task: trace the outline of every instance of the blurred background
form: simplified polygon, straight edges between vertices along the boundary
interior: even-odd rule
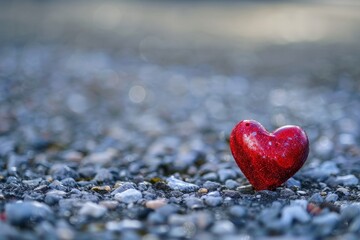
[[[223,137],[228,135],[238,120],[252,118],[257,119],[270,129],[286,124],[298,124],[308,129],[311,140],[316,142],[325,154],[334,150],[334,142],[343,140],[347,143],[354,143],[359,135],[345,135],[340,139],[338,134],[352,132],[357,129],[358,113],[352,109],[358,109],[360,46],[360,2],[353,1],[174,1],[0,1],[0,23],[1,132],[5,133],[13,129],[20,129],[21,139],[31,140],[55,138],[67,144],[88,135],[97,136],[106,134],[129,142],[135,133],[144,136],[173,135],[190,137],[211,130]]]
[[[349,62],[358,57],[360,32],[360,3],[354,0],[330,1],[201,1],[31,1],[0,1],[0,43],[15,46],[60,44],[79,49],[97,49],[116,56],[121,56],[131,61],[137,61],[155,64],[170,65],[182,65],[216,71],[220,71],[226,74],[238,73],[255,74],[283,74],[287,75],[312,73],[328,67],[333,68],[347,67]]]

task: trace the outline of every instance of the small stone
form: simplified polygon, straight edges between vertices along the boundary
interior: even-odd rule
[[[228,189],[235,189],[241,185],[237,182],[231,179],[227,179],[229,180],[226,180],[225,185]]]
[[[201,199],[193,197],[189,197],[184,199],[187,207],[191,209],[199,209],[204,207],[203,201]]]
[[[222,197],[212,196],[204,196],[203,199],[206,205],[213,207],[219,206],[221,205],[223,201]]]
[[[203,187],[211,191],[217,190],[221,185],[222,184],[216,183],[218,182],[206,181],[203,185]]]
[[[132,203],[137,201],[141,199],[142,197],[142,193],[139,191],[135,189],[128,189],[123,192],[115,194],[114,198],[118,201],[121,202],[128,203]]]
[[[153,209],[157,209],[167,204],[167,203],[166,199],[158,199],[154,200],[151,200],[146,202],[145,205],[148,208]]]
[[[218,172],[219,178],[221,182],[224,182],[228,179],[232,179],[236,178],[237,174],[236,173],[233,169],[220,169]]]
[[[303,207],[302,207],[298,205],[295,205],[291,206],[287,206],[283,208],[282,212],[281,221],[284,225],[289,226],[291,225],[293,221],[297,221],[301,223],[305,223],[309,221],[310,221],[310,216]]]
[[[107,222],[105,227],[106,227],[107,230],[112,231],[121,232],[129,230],[139,230],[142,228],[143,224],[139,221],[137,220],[125,219],[119,222],[115,221],[113,221]]]
[[[300,181],[297,180],[293,178],[291,178],[287,180],[285,184],[286,187],[288,188],[292,188],[297,189],[301,188],[301,184]]]
[[[115,195],[115,194],[123,192],[129,189],[135,189],[135,184],[131,182],[119,182],[121,183],[116,183],[114,187],[115,187],[115,190],[112,191],[111,195]]]
[[[248,193],[246,194],[250,193],[253,193],[254,191],[254,189],[252,185],[244,185],[239,187],[236,189],[236,190],[242,193]]]
[[[42,182],[42,178],[35,178],[37,179],[27,180],[23,180],[22,182],[27,185],[31,187],[36,187]]]
[[[340,214],[342,219],[346,221],[351,221],[356,218],[360,215],[360,206],[358,205],[353,204],[351,205],[346,206],[341,209],[341,214]]]
[[[352,221],[349,227],[349,231],[352,232],[359,233],[360,231],[360,217],[357,217],[356,219]]]
[[[117,150],[112,148],[108,148],[108,149],[102,152],[96,152],[91,154],[84,159],[84,162],[89,163],[105,165],[105,164],[109,163],[117,156],[118,152]]]
[[[89,217],[95,218],[99,218],[103,216],[104,216],[107,211],[107,210],[105,207],[92,202],[86,202],[79,211],[79,214],[82,215]]]
[[[349,194],[349,190],[343,187],[341,187],[337,189],[336,192],[337,193],[341,196],[341,195],[346,196],[350,195]]]
[[[99,205],[103,206],[108,209],[111,210],[112,210],[116,209],[119,204],[118,201],[109,200],[105,200],[100,202],[99,201]]]
[[[283,188],[280,192],[280,196],[283,197],[289,197],[295,195],[294,191],[290,190],[292,189],[286,188],[284,190]]]
[[[203,194],[204,194],[208,193],[208,189],[204,188],[200,188],[198,191],[198,193]]]
[[[350,175],[340,176],[336,177],[335,181],[337,182],[335,183],[345,186],[353,186],[358,184],[359,182],[358,178],[355,176],[351,174]]]
[[[303,195],[302,196],[307,194],[307,192],[299,190],[295,192],[299,195]]]
[[[102,194],[109,193],[111,191],[111,187],[106,185],[107,186],[95,186],[91,188],[91,190]]]
[[[212,232],[217,235],[225,235],[232,234],[234,233],[236,229],[234,224],[231,221],[227,220],[220,220],[222,221],[215,222],[215,223],[211,229]]]
[[[209,172],[211,173],[207,173],[202,176],[202,179],[212,181],[216,181],[218,178],[217,174],[213,172]]]
[[[99,169],[93,180],[99,183],[108,182],[106,183],[113,181],[114,177],[110,170],[108,169]]]
[[[318,193],[313,194],[310,198],[309,201],[309,202],[316,203],[322,203],[324,201],[320,194]]]
[[[176,177],[170,176],[172,177],[167,178],[167,183],[169,187],[173,190],[178,190],[182,192],[193,192],[198,190],[199,188],[197,185],[185,182],[181,180],[174,178]]]
[[[30,226],[35,223],[43,221],[51,221],[55,218],[53,212],[48,205],[38,202],[34,201],[32,202],[23,202],[9,203],[5,205],[5,211],[7,218],[7,220],[10,224],[18,226]]]
[[[56,164],[51,167],[50,172],[52,174],[53,178],[57,180],[61,180],[67,178],[79,179],[79,175],[77,172],[66,165],[60,164]]]
[[[338,200],[339,196],[336,194],[335,193],[331,193],[330,195],[329,193],[325,199],[326,202],[334,202]]]
[[[232,214],[232,216],[237,218],[241,218],[245,216],[247,211],[246,210],[244,207],[238,206],[232,206],[231,208],[230,206],[229,212],[231,216]]]
[[[329,212],[331,213],[328,213],[314,217],[313,222],[313,224],[317,226],[316,231],[319,235],[324,236],[329,235],[333,230],[336,225],[339,221],[340,219],[339,215],[333,212]]]

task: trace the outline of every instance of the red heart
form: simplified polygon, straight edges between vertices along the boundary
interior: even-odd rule
[[[299,126],[286,126],[279,128],[272,133],[270,133],[259,123],[253,120],[243,120],[235,126],[230,137],[230,148],[237,164],[243,173],[256,190],[263,190],[267,189],[271,190],[279,186],[296,173],[306,161],[309,151],[309,142],[306,134]]]

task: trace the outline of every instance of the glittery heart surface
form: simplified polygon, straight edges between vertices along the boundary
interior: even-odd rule
[[[236,162],[243,173],[256,190],[272,190],[279,186],[295,174],[303,165],[308,157],[309,149],[309,142],[306,134],[299,126],[286,126],[279,128],[270,134],[261,124],[253,120],[243,120],[236,125],[230,136],[230,148]]]

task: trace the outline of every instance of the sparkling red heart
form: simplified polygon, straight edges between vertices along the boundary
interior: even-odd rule
[[[295,174],[303,165],[308,157],[309,149],[309,142],[306,134],[299,126],[286,126],[279,128],[270,134],[261,124],[253,120],[243,120],[236,125],[232,131],[230,138],[230,148],[236,162],[243,173],[256,190],[272,190],[279,186]]]

